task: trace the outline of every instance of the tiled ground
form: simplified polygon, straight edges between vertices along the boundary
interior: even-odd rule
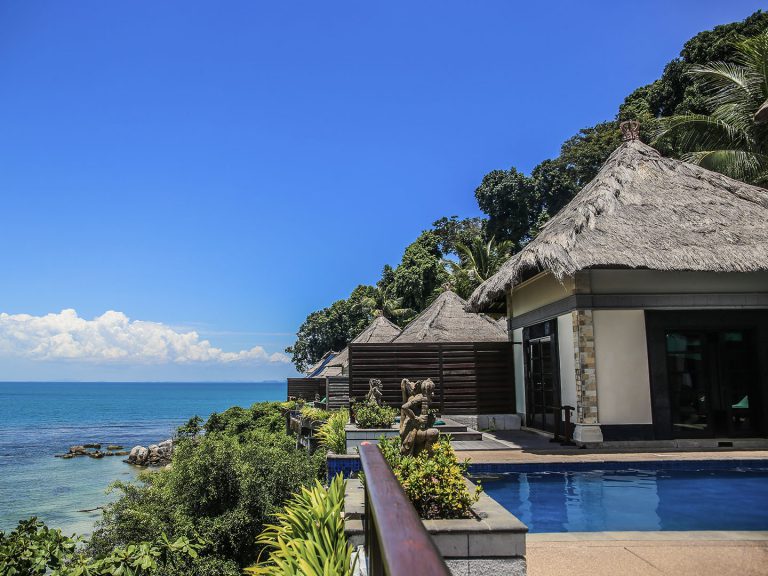
[[[527,545],[528,576],[673,576],[765,576],[768,572],[768,532],[745,533],[741,532],[709,533],[686,532],[678,533],[656,533],[626,533],[564,534],[560,541],[547,540],[550,535],[529,535]]]

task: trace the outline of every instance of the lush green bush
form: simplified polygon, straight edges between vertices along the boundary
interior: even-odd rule
[[[359,428],[389,428],[394,422],[397,412],[395,409],[385,405],[380,406],[372,402],[361,403],[356,404],[354,410],[355,420]]]
[[[482,490],[480,486],[476,487],[474,493],[470,492],[464,480],[464,475],[467,470],[468,462],[459,462],[448,438],[441,436],[431,449],[423,450],[415,457],[400,455],[400,438],[382,439],[379,444],[382,453],[420,516],[425,519],[448,518],[465,518],[471,515],[470,508],[478,499]]]
[[[143,473],[138,484],[116,483],[115,489],[121,491],[121,498],[106,507],[88,546],[89,554],[104,555],[116,547],[142,541],[155,541],[165,532],[172,538],[200,536],[207,543],[193,563],[177,576],[233,576],[256,559],[259,548],[255,540],[270,518],[291,495],[321,476],[325,459],[320,453],[312,456],[295,447],[295,440],[285,435],[283,409],[278,403],[262,403],[248,409],[234,408],[211,416],[205,425],[206,435],[179,441],[175,448],[171,469]],[[162,575],[177,575],[169,568]]]
[[[337,454],[346,454],[346,435],[345,428],[349,420],[349,411],[342,409],[333,413],[322,426],[317,433],[321,446]]]
[[[170,541],[164,533],[157,542],[143,542],[113,549],[106,555],[94,558],[77,550],[78,539],[64,536],[60,530],[50,529],[35,518],[18,523],[18,527],[8,535],[0,531],[0,573],[4,576],[40,576],[47,574],[54,576],[142,576],[176,573],[181,574],[188,570],[191,564],[198,556],[198,552],[204,543],[183,537]]]
[[[326,410],[315,408],[310,406],[306,406],[301,409],[301,415],[303,418],[312,422],[323,422],[328,420],[332,413]]]
[[[266,528],[258,538],[258,543],[270,552],[268,559],[246,569],[246,573],[269,576],[347,576],[353,573],[350,565],[351,549],[344,531],[343,509],[345,481],[341,475],[336,475],[327,490],[317,481],[312,489],[304,488],[287,503],[283,512],[276,514],[277,523]]]

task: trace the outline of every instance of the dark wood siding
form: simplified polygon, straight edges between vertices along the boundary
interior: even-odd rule
[[[325,378],[287,378],[287,397],[303,398],[308,401],[314,401],[316,392],[322,399],[326,394],[326,382]]]
[[[382,379],[384,400],[395,408],[402,404],[400,385],[401,379],[419,380],[430,378],[435,382],[435,402],[444,414],[482,414],[515,413],[512,343],[508,342],[488,343],[424,343],[350,344],[349,349],[349,370],[350,396],[360,400],[368,391],[370,378]]]
[[[334,410],[342,408],[347,408],[349,404],[349,379],[345,376],[335,376],[331,377],[327,377],[328,399],[328,410]]]

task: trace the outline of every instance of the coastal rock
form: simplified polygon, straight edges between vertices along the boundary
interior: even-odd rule
[[[87,455],[88,456],[96,459],[103,458],[105,454],[102,452],[98,450],[97,450],[93,452],[88,452]]]
[[[107,446],[107,450],[110,451],[114,451],[123,450],[123,446],[121,445],[111,444]]]
[[[128,458],[125,462],[140,466],[164,466],[171,462],[173,447],[173,443],[170,439],[158,444],[153,444],[148,447],[136,446],[130,451]]]
[[[87,450],[85,445],[74,445],[76,446],[71,446],[69,449],[69,453],[75,455],[83,455],[87,454]]]
[[[101,446],[101,444],[99,443],[88,443],[90,444],[85,444],[84,443],[83,448],[89,449],[93,449],[100,450]]]

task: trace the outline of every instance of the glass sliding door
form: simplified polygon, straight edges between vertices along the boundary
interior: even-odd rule
[[[752,330],[666,330],[665,336],[666,352],[666,367],[673,437],[749,436],[757,432],[752,408],[758,387],[755,341]]]
[[[707,366],[709,359],[706,349],[707,345],[706,334],[701,332],[668,331],[666,335],[667,369],[673,432],[676,437],[692,437],[709,435],[710,417],[710,372]]]

